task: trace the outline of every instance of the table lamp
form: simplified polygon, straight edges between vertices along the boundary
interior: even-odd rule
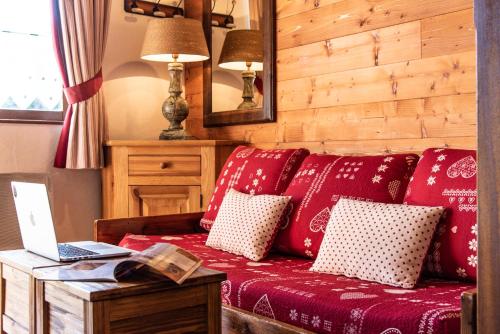
[[[181,95],[182,91],[181,84],[181,77],[183,70],[183,62],[191,62],[204,61],[210,57],[201,23],[197,20],[181,17],[173,17],[175,18],[151,19],[148,24],[141,54],[141,59],[152,61],[168,62],[168,68],[170,75],[169,97],[165,101],[162,106],[162,111],[163,115],[170,123],[169,128],[161,132],[159,139],[174,140],[195,139],[183,129],[181,122],[187,118],[189,111],[187,102]]]
[[[243,101],[238,107],[238,109],[249,109],[256,108],[257,104],[253,101],[254,95],[254,83],[256,75],[256,71],[263,71],[263,61],[264,57],[263,50],[263,40],[261,31],[257,30],[232,30],[227,33],[222,49],[218,64],[222,68],[232,70],[237,70],[242,71],[242,76],[244,83],[243,91],[242,95]]]

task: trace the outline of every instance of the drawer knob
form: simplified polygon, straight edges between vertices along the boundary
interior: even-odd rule
[[[160,164],[160,168],[163,169],[165,169],[171,166],[171,163],[169,162],[163,162]]]

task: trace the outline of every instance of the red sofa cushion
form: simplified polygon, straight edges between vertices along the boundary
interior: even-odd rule
[[[476,151],[472,150],[446,149],[429,149],[424,152],[408,187],[404,203],[416,205],[437,205],[446,207],[447,211],[438,226],[434,241],[429,252],[426,267],[427,271],[433,275],[453,279],[463,279],[476,280],[477,252],[477,190],[476,175],[477,171],[476,156]]]
[[[407,186],[419,156],[412,154],[383,155],[375,156],[343,156],[312,154],[306,158],[284,194],[292,197],[293,212],[288,221],[280,232],[275,243],[277,249],[285,253],[316,258],[330,215],[331,209],[342,196],[351,199],[389,203],[402,203]]]
[[[473,284],[432,280],[423,281],[413,291],[341,276],[310,272],[311,260],[273,254],[266,260],[259,262],[253,262],[241,256],[209,248],[204,245],[207,234],[191,234],[174,236],[141,236],[127,235],[120,245],[136,250],[143,250],[157,242],[168,242],[193,252],[204,260],[204,266],[228,273],[228,280],[222,283],[221,297],[224,304],[233,306],[318,333],[396,334],[415,333],[455,334],[460,332],[460,296],[463,291],[473,288]]]
[[[200,225],[207,230],[209,230],[217,215],[219,208],[226,193],[231,187],[238,191],[249,194],[258,194],[281,195],[286,189],[292,178],[304,159],[310,152],[304,149],[282,149],[264,150],[243,146],[239,146],[233,152],[227,160],[219,175],[214,192]]]

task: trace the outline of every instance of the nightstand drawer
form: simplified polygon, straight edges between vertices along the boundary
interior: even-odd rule
[[[129,156],[129,176],[201,176],[201,157],[197,155],[186,156],[182,155],[138,155],[134,156]]]

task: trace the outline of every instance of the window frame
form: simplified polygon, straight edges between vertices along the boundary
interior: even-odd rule
[[[28,110],[18,109],[0,109],[0,123],[16,123],[39,124],[63,124],[65,116],[67,104],[63,96],[63,110],[59,111]],[[62,94],[62,87],[61,92]]]
[[[60,92],[62,99],[62,110],[57,110],[15,109],[6,109],[0,108],[0,123],[14,123],[37,124],[63,124],[65,118],[68,105],[63,89],[63,85],[61,83]]]

